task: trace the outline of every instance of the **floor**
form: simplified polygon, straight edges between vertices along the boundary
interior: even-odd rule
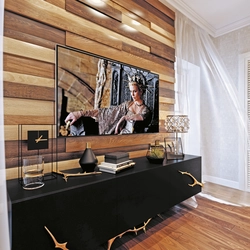
[[[216,184],[207,182],[208,183],[204,183],[204,187],[203,187],[201,195],[205,196],[206,198],[210,198],[215,200],[219,202],[223,202],[224,201],[225,203],[234,204],[242,206],[250,206],[250,192],[243,191],[231,188],[230,188]]]
[[[220,249],[227,250],[250,250],[250,192],[246,192],[211,183],[205,183],[201,193],[173,207],[164,213],[152,219],[147,226],[147,231],[140,230],[137,235],[133,233],[125,233],[122,238],[117,238],[114,242],[110,250],[191,250],[216,250]],[[107,250],[107,244],[104,244],[100,250]]]

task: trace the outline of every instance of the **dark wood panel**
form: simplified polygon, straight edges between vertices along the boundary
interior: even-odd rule
[[[65,152],[65,138],[60,138],[58,141],[58,145],[56,145],[56,139],[54,139],[54,153],[55,151],[54,158],[55,156],[58,162],[76,159],[80,159],[83,153],[84,149],[80,151],[70,152],[71,153]],[[21,150],[20,148],[18,149],[18,141],[6,141],[5,143],[6,161],[6,168],[14,168],[18,166],[18,150]],[[128,152],[130,153],[138,151],[145,150],[145,154],[144,154],[146,157],[146,151],[148,148],[148,144],[138,144],[140,145],[130,146],[117,147],[114,149],[113,147],[109,148],[101,149],[93,149],[94,154],[97,156],[102,156],[108,153],[114,152],[115,149],[115,151],[124,152]],[[35,154],[33,150],[27,150],[27,141],[23,141],[22,144],[22,154],[23,157],[27,156],[31,156]],[[51,151],[49,150],[39,150],[39,154],[44,156],[45,158],[45,162],[49,162],[51,158]],[[79,140],[81,140],[80,137]],[[56,154],[57,151],[57,156]]]
[[[30,124],[35,124],[39,125],[42,124],[46,124],[51,125],[49,124],[54,124],[54,116],[48,116],[45,114],[44,116],[30,115],[4,115],[4,116],[5,125],[12,125],[25,124],[29,125]]]
[[[122,13],[116,9],[115,9],[109,5],[104,2],[102,3],[104,4],[97,4],[93,1],[83,0],[77,0],[80,2],[88,6],[89,6],[95,10],[104,14],[121,22],[122,18]]]
[[[59,7],[63,9],[65,9],[65,0],[44,0],[47,2]]]
[[[37,45],[51,49],[54,49],[57,43],[53,42],[50,41],[42,38],[36,37],[32,35],[30,35],[17,31],[9,29],[6,28],[4,31],[4,36],[7,37],[22,41],[33,44]],[[65,44],[65,40],[64,42],[61,44]]]
[[[165,6],[164,10],[165,9],[169,9],[168,10],[167,14],[171,12],[171,17],[167,15],[163,12],[158,9],[157,9],[152,5],[146,1],[144,0],[133,0],[133,2],[135,2],[144,12],[146,9],[147,13],[147,19],[153,22],[157,21],[162,24],[164,22],[171,25],[173,28],[174,24],[173,16],[173,11],[172,11]],[[163,25],[164,29],[166,26],[167,25]],[[161,8],[163,5],[162,3]],[[158,2],[157,0],[156,2]]]
[[[25,58],[4,53],[3,60],[4,64],[4,71],[8,71],[18,73],[30,75],[37,76],[54,79],[55,73],[55,65],[53,64],[39,61],[28,58]]]
[[[152,46],[151,49],[151,53],[161,57],[164,58],[165,58],[171,61],[171,62],[175,62],[175,49],[171,48],[167,46],[161,47],[163,46]]]
[[[175,15],[174,11],[173,11],[167,7],[159,1],[151,0],[144,0],[153,6],[157,9],[158,9],[158,11],[162,12],[166,15],[173,20],[175,20]]]
[[[67,33],[66,40],[66,45],[83,50],[87,51],[112,59],[128,64],[140,67],[146,69],[151,70],[155,69],[156,72],[166,75],[169,69],[167,64],[157,64],[150,60],[146,60],[143,58],[139,56],[123,51],[119,51],[115,49],[112,47],[101,44],[99,44],[94,41],[69,33]]]
[[[175,91],[174,90],[170,90],[165,88],[160,88],[159,91],[161,97],[170,98],[174,99],[175,95]]]
[[[174,110],[174,104],[160,103],[160,110],[164,111],[168,111],[169,113],[169,111],[173,112]],[[164,120],[163,122],[161,121],[159,122],[161,123],[160,130],[160,132],[163,132],[165,130],[163,125],[161,124],[164,124]],[[163,130],[161,130],[162,129],[163,127]]]
[[[139,16],[141,16],[149,21],[154,23],[164,29],[173,34],[175,34],[174,24],[174,20],[173,20],[169,17],[163,13],[158,10],[158,11],[151,5],[146,2],[147,1],[141,0],[124,1],[122,0],[112,0],[115,2],[121,5],[129,10],[135,14]],[[156,16],[155,12],[156,13],[158,14]]]
[[[54,101],[55,99],[55,89],[53,88],[38,86],[31,85],[25,84],[8,82],[4,82],[3,87],[4,98],[5,97],[25,98],[29,99],[46,100]]]
[[[126,52],[131,54],[136,55],[139,57],[144,58],[152,62],[154,62],[161,65],[166,65],[167,67],[166,74],[169,76],[174,77],[175,73],[174,68],[174,62],[172,61],[167,60],[151,53],[147,52],[143,50],[130,45],[126,43],[123,43],[122,50]],[[170,57],[174,60],[175,54],[174,48],[173,50],[171,47],[169,52],[168,52]],[[159,49],[158,51],[160,53],[161,53]],[[164,53],[163,50],[162,53]]]
[[[65,31],[63,31],[30,19],[5,10],[4,17],[4,23],[5,21],[4,30],[4,35],[23,41],[28,42],[46,47],[51,48],[55,48],[55,44],[59,43],[60,44],[65,44]]]
[[[97,16],[93,16],[93,14],[87,10],[88,7],[76,1],[66,0],[66,10],[84,18],[98,24],[126,37],[150,47],[154,54],[158,55],[171,61],[174,62],[175,58],[174,57],[174,49],[156,40],[152,37],[146,35],[140,32],[131,32],[124,29],[124,24],[121,23],[111,18],[100,18]]]
[[[91,142],[91,146],[93,150],[98,149],[106,149],[109,144],[108,148],[113,148],[115,151],[115,148],[122,147],[126,145],[130,147],[136,146],[141,144],[148,145],[149,143],[153,143],[157,139],[161,140],[166,136],[159,133],[146,133],[144,134],[138,134],[122,135],[116,136],[118,135],[100,136],[91,136],[79,138],[72,137],[68,137],[66,143],[66,152],[71,152],[84,150],[87,142]]]

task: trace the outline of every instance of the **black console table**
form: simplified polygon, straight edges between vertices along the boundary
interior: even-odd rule
[[[7,181],[7,188],[12,206],[12,250],[32,249],[41,250],[55,249],[55,245],[50,236],[44,227],[46,226],[60,243],[67,242],[67,248],[74,250],[82,249],[93,250],[110,239],[127,230],[144,222],[201,191],[201,157],[186,155],[183,160],[170,160],[164,167],[160,164],[152,164],[144,157],[133,159],[136,163],[134,167],[126,170],[115,175],[106,173],[81,177],[70,177],[67,182],[60,176],[53,180],[46,181],[45,186],[40,189],[29,191],[23,189],[16,179]]]

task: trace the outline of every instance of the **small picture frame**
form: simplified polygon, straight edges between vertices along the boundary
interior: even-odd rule
[[[180,137],[165,137],[164,139],[164,143],[166,154],[167,160],[182,159],[184,158],[183,150],[182,146],[182,142]]]

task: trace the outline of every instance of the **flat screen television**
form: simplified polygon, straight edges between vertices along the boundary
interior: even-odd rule
[[[64,122],[70,112],[79,111],[85,111],[117,109],[125,102],[132,101],[129,85],[130,80],[136,78],[144,86],[143,102],[150,111],[150,117],[147,122],[137,121],[133,123],[131,133],[155,133],[159,132],[159,75],[148,70],[130,65],[81,50],[61,45],[56,45],[56,113],[57,137],[66,136],[83,136],[110,135],[115,134],[114,130],[105,131],[99,127],[102,122],[100,119],[92,116],[84,116],[71,125]],[[104,114],[102,118],[108,120],[111,116],[109,112]],[[118,121],[112,120],[113,124]]]

